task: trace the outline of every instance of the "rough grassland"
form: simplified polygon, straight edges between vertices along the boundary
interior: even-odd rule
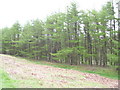
[[[2,85],[2,89],[3,87],[10,88],[113,88],[118,86],[118,80],[111,79],[97,75],[98,74],[92,74],[78,71],[74,70],[60,68],[47,65],[33,63],[29,61],[24,59],[18,58],[12,56],[6,55],[1,54],[0,57],[0,69],[1,67],[0,73],[2,76],[2,81],[0,78]]]

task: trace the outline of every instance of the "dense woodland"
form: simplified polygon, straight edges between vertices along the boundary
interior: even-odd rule
[[[96,65],[102,66],[113,65],[118,65],[118,27],[117,29],[118,23],[118,18],[115,17],[114,6],[113,8],[113,3],[109,2],[103,6],[101,10],[98,11],[94,10],[82,11],[84,10],[78,10],[77,4],[75,3],[71,3],[71,5],[67,7],[66,12],[61,12],[55,13],[47,17],[45,21],[40,20],[38,19],[27,22],[24,26],[21,26],[18,21],[11,27],[6,27],[1,29],[2,31],[2,53],[12,55],[29,58],[37,60],[46,60],[44,61],[63,63],[73,65],[79,65],[83,64]]]

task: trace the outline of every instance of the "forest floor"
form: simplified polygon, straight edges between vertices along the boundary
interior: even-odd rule
[[[2,81],[0,81],[2,83],[0,88],[12,88],[10,87],[17,88],[118,88],[118,80],[108,78],[95,74],[87,73],[74,70],[72,70],[60,68],[55,67],[46,65],[41,65],[30,62],[28,60],[14,57],[13,56],[0,54],[0,75],[1,73],[2,77],[0,77]],[[12,85],[7,85],[10,84]]]

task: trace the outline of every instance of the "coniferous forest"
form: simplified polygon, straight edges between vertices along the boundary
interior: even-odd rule
[[[51,15],[45,18],[47,19],[43,21],[38,19],[30,21],[29,21],[23,26],[18,22],[14,23],[11,27],[6,27],[1,29],[2,39],[2,53],[5,54],[13,55],[32,59],[39,60],[44,60],[49,62],[53,62],[62,63],[73,65],[79,65],[83,64],[88,65],[107,66],[112,65],[118,65],[118,44],[119,40],[118,35],[118,21],[119,19],[115,17],[115,13],[114,8],[115,8],[111,2],[108,2],[103,6],[101,10],[97,11],[98,10],[78,10],[78,7],[76,3],[71,3],[71,5],[67,7],[66,12],[58,12]]]

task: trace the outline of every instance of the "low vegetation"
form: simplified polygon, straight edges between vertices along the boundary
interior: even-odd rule
[[[104,88],[113,87],[117,87],[117,80],[113,80],[116,79],[115,73],[110,76],[109,76],[105,73],[107,73],[107,70],[109,74],[111,74],[108,70],[110,70],[109,68],[107,69],[103,69],[100,67],[96,68],[97,67],[85,66],[75,66],[65,65],[57,63],[53,63],[49,62],[32,60],[28,59],[20,58],[7,55],[2,55],[1,54],[3,63],[2,64],[0,60],[0,65],[3,64],[2,68],[3,68],[4,65],[4,71],[1,69],[0,73],[2,77],[0,83],[3,85],[0,87],[5,88],[3,87],[12,88],[77,88],[93,88],[91,87],[98,88]],[[94,73],[96,73],[98,73],[106,75],[106,77],[110,77],[108,78],[107,78],[100,76]],[[97,72],[98,68],[99,69],[101,68],[101,70],[105,71],[104,73],[102,72]],[[85,72],[90,72],[90,71],[95,74],[91,74]],[[115,79],[108,79],[110,78],[114,78]],[[97,69],[95,70],[93,69]],[[94,70],[94,72],[92,71]],[[105,84],[106,83],[108,84]]]
[[[107,77],[113,79],[118,79],[118,70],[117,72],[116,67],[112,67],[112,66],[107,67],[93,66],[92,67],[89,65],[78,65],[80,66],[76,65],[63,64],[52,62],[41,61],[30,59],[25,59],[33,63],[43,65],[47,65],[60,68],[69,69],[75,70],[83,72],[92,73]]]
[[[45,19],[45,21],[39,20],[40,19],[33,20],[29,22],[22,26],[17,22],[10,27],[6,27],[1,29],[2,33],[0,33],[0,39],[2,42],[2,52],[1,56],[3,56],[4,64],[6,67],[4,72],[1,68],[0,72],[2,80],[2,87],[46,87],[57,87],[58,84],[60,88],[61,87],[95,87],[93,86],[102,87],[108,87],[103,84],[102,79],[108,80],[112,87],[112,84],[116,87],[116,80],[119,79],[118,76],[119,65],[118,58],[119,53],[118,46],[120,40],[119,35],[118,29],[116,26],[119,22],[119,18],[116,18],[113,4],[112,2],[108,2],[102,6],[101,10],[87,10],[89,11],[78,10],[77,4],[73,2],[71,5],[66,7],[66,12],[60,12],[52,14]],[[72,80],[66,80],[66,83],[63,79],[71,78],[69,75],[64,72],[64,70],[68,71],[71,70],[69,73],[73,71],[75,72],[79,72],[79,74],[74,74],[79,80],[79,81],[73,79],[74,78],[72,75]],[[92,80],[90,76],[87,78],[84,73],[93,73],[87,75],[92,75],[96,82],[96,77],[99,77],[102,83],[102,86],[98,80],[97,86],[95,82],[87,81],[88,79]],[[64,75],[58,74],[59,68]],[[54,68],[56,70],[50,72],[49,70]],[[50,74],[56,72],[56,76]],[[13,78],[12,76],[18,78],[18,80]],[[57,76],[62,80],[63,81],[58,80]],[[27,60],[22,58],[30,58]],[[14,66],[14,62],[18,63]],[[6,69],[11,67],[11,70]],[[44,70],[49,71],[44,73]],[[112,81],[115,82],[115,84],[110,82]],[[28,75],[26,79],[25,74]],[[44,78],[43,79],[42,74],[44,74]],[[16,69],[17,67],[21,72]],[[15,58],[15,57],[19,57],[19,59]],[[14,58],[11,56],[16,56],[14,57]],[[95,74],[95,78],[94,76],[93,74]],[[27,66],[24,68],[22,67]],[[23,74],[23,76],[20,75]]]
[[[7,88],[11,87],[9,88],[15,88],[16,87],[15,84],[16,80],[13,80],[4,70],[0,68],[0,89],[2,88],[9,87]]]

